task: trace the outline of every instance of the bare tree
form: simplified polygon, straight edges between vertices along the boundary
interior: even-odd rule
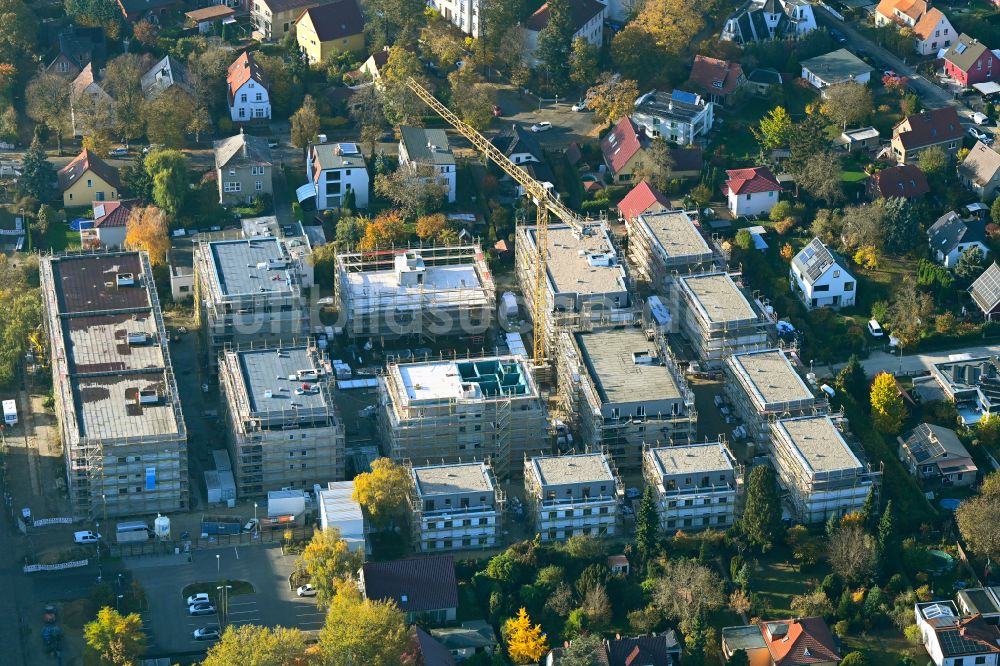
[[[667,617],[678,622],[683,632],[687,632],[695,618],[701,618],[705,612],[719,608],[726,602],[722,581],[717,574],[696,560],[689,559],[668,560],[663,563],[663,573],[656,586],[654,593],[654,602]]]
[[[875,561],[875,539],[856,524],[848,524],[840,527],[829,538],[827,554],[832,568],[843,580],[851,584],[863,583],[871,577],[874,571]]]
[[[56,134],[58,148],[61,153],[61,139],[70,126],[71,84],[66,78],[54,73],[41,73],[33,79],[26,88],[27,114],[31,118]]]
[[[426,165],[416,165],[414,166],[402,166],[393,173],[377,175],[375,181],[375,191],[381,196],[390,200],[411,214],[423,215],[438,210],[447,196],[449,189],[448,183],[437,175],[433,167]]]

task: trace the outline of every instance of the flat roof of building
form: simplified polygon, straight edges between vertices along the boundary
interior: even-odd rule
[[[212,242],[208,245],[214,265],[220,291],[223,296],[267,292],[292,293],[291,273],[285,266],[287,255],[278,239],[271,237],[257,237],[245,239]],[[277,264],[281,268],[268,268]]]
[[[295,374],[301,370],[316,370],[320,367],[312,352],[305,346],[293,346],[267,349],[236,350],[243,382],[250,402],[250,409],[254,412],[282,411],[287,410],[321,410],[327,407],[327,397],[315,381],[300,379]]]
[[[776,349],[760,351],[751,351],[734,354],[730,357],[731,364],[749,385],[756,395],[751,396],[759,406],[766,408],[770,405],[800,401],[815,401],[815,396],[794,368],[784,352]]]
[[[451,360],[402,364],[390,366],[390,372],[406,393],[407,402],[431,402],[453,400],[489,400],[504,394],[512,397],[533,395],[535,391],[527,366],[523,359],[512,357],[489,357],[462,361]]]
[[[400,309],[421,307],[425,305],[428,292],[437,291],[434,297],[434,304],[438,306],[451,305],[480,305],[487,302],[487,295],[483,293],[483,286],[474,264],[465,265],[431,266],[425,268],[421,284],[407,285],[401,284],[395,269],[346,273],[346,277],[351,289],[351,297],[354,302],[365,301],[370,309],[393,308]]]
[[[130,313],[114,313],[95,316],[80,316],[63,319],[62,324],[64,339],[69,340],[67,355],[72,374],[131,370],[164,367],[164,352],[158,343],[156,323],[151,309]],[[129,335],[133,336],[133,344],[129,344]]]
[[[625,272],[619,262],[605,230],[595,226],[590,228],[590,234],[580,235],[567,225],[557,225],[547,228],[548,250],[546,266],[550,281],[556,293],[602,294],[620,292],[626,289],[624,282]],[[528,228],[532,244],[536,242],[536,229]],[[598,259],[609,257],[614,261],[611,265],[605,265]]]
[[[675,259],[686,257],[694,258],[712,254],[711,248],[694,223],[685,212],[676,210],[653,213],[644,213],[639,216],[639,220],[651,236],[662,249],[668,258]]]
[[[584,454],[535,457],[530,460],[539,482],[542,486],[563,485],[600,481],[616,481],[605,454],[599,453],[587,453]]]
[[[138,253],[110,253],[112,254],[70,255],[59,257],[51,265],[61,314],[71,314],[85,312],[97,312],[135,308],[151,307],[149,295],[143,285],[118,286],[117,275],[130,274],[138,280],[143,271]],[[144,280],[152,281],[152,276],[144,276]]]
[[[812,416],[778,420],[774,426],[797,451],[800,461],[809,472],[818,473],[858,469],[862,467],[861,462],[847,444],[839,430],[828,416]]]
[[[106,376],[82,376],[77,378],[73,386],[81,437],[95,439],[133,438],[174,434],[178,432],[177,420],[168,394],[165,371],[160,370],[146,373]],[[154,403],[139,403],[138,396],[140,391],[156,391],[158,400]]]
[[[417,467],[412,468],[418,494],[422,497],[428,497],[436,495],[447,495],[478,492],[489,493],[494,492],[494,486],[486,464],[481,463],[466,463]]]
[[[606,329],[574,334],[589,375],[603,403],[630,403],[648,400],[667,400],[681,397],[681,392],[675,379],[668,367],[660,364],[659,352],[654,344],[648,341],[643,331],[633,327]]]
[[[733,458],[724,445],[718,442],[710,443],[660,447],[649,449],[648,453],[652,456],[661,476],[670,476],[734,470]]]
[[[720,272],[681,277],[681,283],[693,299],[694,304],[706,319],[713,324],[725,324],[758,319],[758,314],[741,290],[727,273]]]

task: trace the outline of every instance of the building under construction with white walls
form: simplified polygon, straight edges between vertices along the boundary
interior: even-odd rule
[[[445,336],[483,336],[492,324],[495,313],[495,285],[480,244],[474,243],[338,254],[336,262],[336,297],[346,333],[351,337],[371,337],[380,341],[408,337],[430,340]]]
[[[309,332],[309,312],[301,287],[301,269],[280,240],[274,237],[259,236],[237,240],[225,240],[200,243],[195,252],[195,304],[204,338],[204,347],[210,369],[216,368],[220,352],[227,346],[236,346],[246,343],[265,344],[305,337]]]
[[[412,482],[408,499],[414,547],[423,552],[497,547],[502,531],[502,520],[506,496],[498,486],[489,462],[471,462],[454,464],[419,466],[409,468]]]
[[[505,478],[512,474],[519,474],[524,454],[534,455],[548,450],[549,443],[547,411],[531,372],[529,361],[521,357],[507,356],[434,361],[400,364],[390,363],[379,379],[379,407],[377,413],[381,440],[386,454],[398,461],[409,461],[416,466],[490,460],[497,474]]]
[[[67,489],[74,517],[94,519],[131,515],[149,515],[187,510],[189,506],[187,435],[168,347],[168,340],[147,254],[138,252],[103,252],[44,257],[40,264],[40,282],[52,362],[53,390],[67,472]]]
[[[576,448],[581,451],[608,451],[621,471],[632,472],[641,469],[644,443],[683,444],[695,439],[697,418],[693,393],[665,347],[659,347],[656,340],[650,341],[640,327],[619,327],[572,333],[563,330],[558,339],[558,393],[562,407],[579,438]]]
[[[547,230],[546,267],[546,282],[541,290],[546,317],[542,322],[532,321],[534,327],[543,326],[545,331],[546,357],[552,357],[560,330],[576,331],[598,325],[630,324],[637,316],[631,299],[628,275],[605,225],[594,223],[579,231],[565,224],[550,225]],[[521,225],[516,232],[516,277],[525,299],[531,304],[536,288],[537,250],[535,226]],[[528,306],[528,315],[534,317],[534,307]]]
[[[725,270],[725,261],[720,250],[702,234],[701,230],[683,209],[651,213],[646,213],[626,219],[626,228],[629,241],[628,257],[635,280],[648,286],[655,293],[671,297],[677,276]]]
[[[345,429],[333,399],[331,368],[312,344],[292,343],[276,346],[249,346],[225,350],[220,358],[219,378],[237,489],[239,496],[259,496],[282,488],[309,489],[314,485],[345,479]]]

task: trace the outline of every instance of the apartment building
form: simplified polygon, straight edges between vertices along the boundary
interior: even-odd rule
[[[547,411],[531,372],[529,362],[521,357],[507,356],[397,364],[391,362],[379,380],[378,428],[385,453],[397,461],[409,461],[417,465],[491,460],[496,472],[504,478],[520,472],[520,462],[526,454],[535,454],[547,450],[549,444]]]
[[[707,135],[712,128],[714,120],[714,104],[696,93],[678,90],[667,92],[653,90],[639,97],[635,103],[635,109],[630,116],[633,122],[652,138],[661,137],[667,141],[683,145],[693,144],[697,137]]]
[[[773,316],[757,298],[750,299],[729,274],[722,272],[680,276],[680,331],[691,344],[701,361],[710,366],[719,367],[727,355],[772,344],[776,338],[776,324]]]
[[[610,457],[603,453],[586,453],[577,455],[543,456],[525,459],[525,493],[540,541],[561,541],[576,535],[588,535],[596,537],[616,535],[619,506],[623,492],[623,487]]]
[[[697,417],[693,393],[665,347],[649,340],[641,328],[604,328],[588,332],[560,333],[558,352],[558,394],[578,435],[580,448],[587,451],[608,451],[622,471],[637,471],[642,468],[643,442],[685,443],[695,438]]]
[[[390,249],[359,253],[340,253],[336,260],[336,297],[347,335],[351,337],[374,337],[381,340],[412,337],[431,339],[443,336],[482,336],[491,326],[495,312],[495,285],[480,244],[468,244],[412,249]]]
[[[656,500],[661,529],[670,534],[677,530],[686,531],[709,529],[725,530],[734,525],[738,515],[738,500],[742,482],[741,470],[727,447],[721,442],[651,448],[644,451],[643,472],[647,484],[653,489]]]
[[[187,435],[168,347],[168,342],[148,256],[138,252],[106,252],[43,257],[40,266],[40,280],[46,327],[51,348],[54,401],[65,459],[67,488],[73,516],[94,519],[132,515],[151,515],[186,510],[189,506]]]
[[[666,296],[672,295],[675,276],[717,271],[725,267],[724,261],[718,249],[707,241],[700,229],[686,212],[681,210],[669,210],[664,212],[643,213],[634,217],[626,217],[626,228],[629,241],[628,256],[635,280],[648,284],[654,292]]]
[[[428,6],[437,11],[450,23],[466,34],[476,38],[480,36],[479,12],[480,6],[479,0],[428,0]]]
[[[737,353],[727,358],[723,369],[725,378],[725,394],[746,431],[748,439],[757,446],[766,447],[770,439],[770,423],[773,419],[781,417],[809,416],[826,413],[828,406],[826,399],[818,398],[800,376],[785,351],[777,349],[763,349]]]
[[[223,407],[238,494],[243,497],[263,495],[269,491],[287,488],[310,489],[316,484],[345,478],[345,429],[334,402],[331,389],[331,374],[315,348],[304,346],[277,346],[275,347],[227,349],[220,360],[219,375]]]
[[[420,552],[431,552],[477,548],[491,548],[499,545],[505,497],[502,491],[498,488],[491,465],[487,461],[455,464],[419,466],[410,468],[413,484],[409,499],[413,543]]]
[[[354,197],[353,208],[363,209],[368,207],[370,178],[365,160],[356,143],[321,143],[309,145],[306,156],[306,172],[309,182],[297,189],[296,194],[300,203],[314,195],[317,210],[338,209],[350,203],[349,198]]]
[[[824,522],[831,516],[839,516],[860,510],[870,490],[877,488],[881,473],[862,461],[846,440],[842,432],[829,416],[806,416],[778,420],[772,424],[772,441],[770,455],[781,485],[788,494],[788,501],[797,520],[807,524]]]
[[[305,337],[309,330],[309,314],[301,289],[301,268],[279,239],[272,237],[254,237],[245,239],[201,242],[195,251],[195,300],[209,366],[214,369],[218,364],[219,353],[224,347],[252,343],[259,345]]]

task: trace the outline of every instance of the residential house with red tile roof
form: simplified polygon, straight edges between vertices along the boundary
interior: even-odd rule
[[[779,621],[761,622],[757,624],[735,627],[727,627],[722,630],[722,646],[724,654],[727,660],[738,650],[743,650],[747,655],[752,666],[837,666],[842,658],[834,638],[822,617],[806,617]]]
[[[265,121],[271,119],[271,107],[268,89],[268,81],[263,70],[254,58],[252,52],[246,51],[237,58],[229,67],[227,73],[227,99],[232,121],[236,122]]]
[[[603,28],[608,9],[606,5],[596,0],[569,0],[570,10],[570,20],[573,31],[573,39],[582,38],[592,45],[600,47],[603,41]],[[539,62],[535,55],[540,32],[548,25],[550,14],[549,6],[547,2],[525,20],[523,30],[525,41],[525,59],[534,66]]]
[[[913,28],[924,14],[928,11],[928,3],[924,0],[881,0],[875,10],[875,21],[877,26],[882,26],[892,24],[902,25]]]
[[[955,155],[962,143],[963,131],[955,107],[948,106],[940,109],[927,110],[906,117],[894,126],[891,147],[894,158],[901,164],[916,162],[921,151],[934,146],[938,146],[951,156]]]
[[[90,205],[94,202],[111,201],[119,198],[121,186],[118,170],[109,165],[88,149],[84,149],[76,158],[58,172],[58,183],[63,195],[63,204],[66,209]]]
[[[924,646],[935,666],[954,666],[960,664],[985,664],[994,666],[1000,662],[1000,628],[987,622],[980,614],[965,617],[961,616],[955,603],[949,600],[915,604],[915,613],[917,624],[921,631]]]
[[[921,18],[913,28],[915,35],[915,47],[918,54],[923,55],[935,55],[942,49],[949,48],[958,34],[955,30],[947,16],[937,8],[930,8]]]
[[[356,0],[338,0],[340,1],[307,9],[295,20],[297,44],[311,65],[326,62],[328,58],[336,54],[347,52],[360,53],[365,48],[364,33],[365,23],[359,6]]]
[[[636,220],[640,214],[650,212],[660,212],[672,209],[671,208],[669,199],[653,186],[643,180],[632,189],[618,204],[619,212],[624,220]]]
[[[982,42],[965,34],[961,34],[956,41],[944,55],[944,65],[945,73],[964,87],[995,80],[1000,76],[1000,58]]]
[[[701,55],[696,55],[693,63],[688,82],[690,87],[714,103],[727,104],[733,100],[735,94],[746,84],[746,78],[739,62],[731,62]]]
[[[734,217],[747,216],[756,216],[769,214],[771,210],[778,201],[781,187],[773,173],[766,167],[744,168],[746,169],[727,170],[728,179],[721,189],[727,198],[727,206]]]
[[[626,117],[621,119],[601,141],[601,149],[603,158],[615,183],[626,183],[632,181],[636,172],[641,168],[647,150],[650,144],[650,139],[636,125],[630,118]]]
[[[85,248],[100,247],[120,248],[124,246],[126,234],[127,223],[133,209],[141,203],[139,199],[121,199],[113,201],[92,201],[93,216],[94,220],[92,226],[85,229],[81,227],[81,243]]]
[[[902,164],[889,167],[876,172],[868,178],[868,192],[872,199],[899,197],[909,199],[915,199],[923,196],[929,192],[929,187],[925,174],[914,164]]]

